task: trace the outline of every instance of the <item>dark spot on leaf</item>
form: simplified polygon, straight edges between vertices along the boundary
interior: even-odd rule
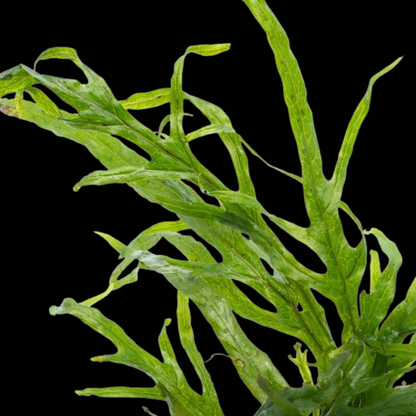
[[[1,111],[5,114],[9,116],[15,117],[19,118],[17,110],[9,106],[1,106],[0,104],[0,111]]]
[[[158,99],[162,97],[163,96],[160,95],[156,96],[156,99]]]

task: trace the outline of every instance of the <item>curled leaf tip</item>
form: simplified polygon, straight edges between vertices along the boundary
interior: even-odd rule
[[[49,309],[49,311],[50,315],[54,316],[58,314],[59,313],[59,309],[61,309],[61,307],[53,306],[52,305]]]
[[[77,192],[82,188],[80,186],[75,185],[73,188],[74,193],[75,192]]]
[[[71,298],[65,298],[60,306],[52,306],[49,308],[49,312],[52,316],[64,314],[68,313],[68,308],[70,308],[77,304],[75,300]]]

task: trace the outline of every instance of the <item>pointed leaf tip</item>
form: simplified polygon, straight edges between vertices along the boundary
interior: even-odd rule
[[[231,48],[231,44],[229,43],[226,43],[222,44],[199,45],[190,46],[187,50],[187,53],[191,53],[190,52],[198,54],[204,56],[213,56],[227,51]]]

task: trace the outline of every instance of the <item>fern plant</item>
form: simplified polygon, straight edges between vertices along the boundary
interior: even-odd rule
[[[262,405],[256,415],[367,415],[378,413],[386,415],[409,415],[413,412],[415,384],[393,388],[394,382],[410,371],[416,356],[415,335],[415,281],[411,286],[405,300],[383,321],[394,296],[396,274],[401,264],[401,257],[395,244],[377,229],[363,230],[359,221],[341,198],[348,164],[359,128],[368,111],[374,82],[398,63],[400,58],[374,76],[349,125],[332,179],[326,179],[322,171],[322,162],[303,80],[284,31],[264,0],[243,0],[265,31],[276,60],[302,167],[302,177],[275,168],[302,185],[310,226],[302,227],[267,212],[257,200],[248,169],[246,150],[258,155],[233,128],[226,114],[218,106],[182,91],[182,72],[186,55],[192,53],[204,56],[216,55],[229,49],[229,44],[191,46],[176,63],[170,88],[136,94],[121,102],[116,100],[104,80],[83,63],[72,48],[51,48],[41,54],[37,61],[55,58],[72,60],[84,73],[89,83],[43,75],[23,64],[0,74],[0,96],[14,93],[16,97],[0,100],[3,113],[23,119],[84,145],[108,170],[94,172],[80,180],[74,188],[125,182],[143,197],[175,213],[179,220],[160,223],[142,232],[127,245],[106,234],[99,233],[119,253],[122,260],[113,272],[106,292],[82,302],[66,298],[60,307],[51,307],[50,313],[74,315],[113,342],[117,349],[116,354],[96,357],[94,361],[122,363],[146,372],[156,383],[152,388],[116,387],[78,391],[80,395],[149,398],[166,401],[172,415],[223,415],[211,378],[195,345],[189,309],[189,298],[195,303],[211,325],[247,387]],[[163,361],[149,354],[132,340],[117,324],[103,315],[94,305],[113,291],[136,281],[140,269],[153,270],[163,275],[179,291],[177,316],[181,342],[201,381],[203,394],[196,393],[189,385],[177,362],[166,330],[171,320],[166,320],[159,338]],[[238,325],[234,313],[259,324],[293,336],[308,346],[317,361],[311,365],[301,344],[295,344],[296,356],[291,359],[298,367],[304,381],[303,388],[291,388],[267,355],[252,343]],[[196,159],[189,147],[189,142],[217,132],[230,153],[239,183],[239,191],[231,191]],[[326,266],[326,273],[317,273],[308,269],[289,252],[269,227],[270,221],[315,252]],[[316,300],[311,289],[334,301],[343,323],[342,347],[336,348],[323,309]],[[367,251],[366,240],[370,235],[377,240],[390,261],[382,271],[377,251],[371,251],[371,293],[361,293],[357,305],[357,294],[366,265]],[[170,103],[170,114],[162,121],[158,132],[152,132],[128,112]],[[185,135],[183,128],[183,100],[188,100],[209,119],[208,126]],[[339,215],[339,208],[347,213],[362,231],[362,239],[356,247],[351,247],[345,237]],[[267,311],[254,304],[233,281],[239,281],[253,288],[275,307],[276,312]],[[188,260],[180,260],[153,253],[152,249],[163,238],[179,250]],[[51,90],[78,112],[74,115],[63,111],[38,88],[39,84]],[[186,232],[192,230],[221,253],[222,262],[217,262],[204,245]],[[129,140],[148,154],[148,159],[136,153],[115,136]],[[313,381],[310,366],[318,368],[319,378]],[[137,268],[123,277],[123,272],[135,262]],[[35,102],[24,100],[24,93],[29,94]],[[205,196],[216,198],[218,204],[211,203]]]

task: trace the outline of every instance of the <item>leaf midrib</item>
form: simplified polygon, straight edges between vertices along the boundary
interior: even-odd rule
[[[316,183],[315,173],[311,165],[311,160],[308,147],[306,144],[305,133],[305,127],[302,115],[300,118],[303,132],[302,137],[303,142],[305,146],[308,164],[310,168],[313,187],[314,192],[321,216],[323,222],[325,226],[325,230],[327,237],[327,239],[330,243],[330,248],[336,261],[338,268],[340,274],[343,279],[343,284],[344,294],[346,294],[346,280],[343,272],[340,266],[340,263],[338,257],[335,252],[332,240],[329,232],[325,214],[321,204],[321,200],[317,197],[318,195]],[[350,313],[350,320],[354,333],[356,330],[355,323],[354,323],[352,311],[352,306],[346,297],[346,302],[348,306]],[[268,14],[264,10],[264,6],[260,4],[264,14],[271,24],[272,29],[279,44],[281,46],[280,38],[276,34],[276,30],[273,25],[269,18]],[[287,66],[289,75],[292,87],[295,91],[291,68],[288,64]],[[300,109],[297,94],[294,94],[297,108],[298,114],[300,114]],[[329,182],[326,178],[322,177],[323,180],[327,183]],[[305,102],[306,100],[306,93],[305,95]],[[281,48],[282,52],[284,50]],[[305,89],[306,92],[306,86]]]

